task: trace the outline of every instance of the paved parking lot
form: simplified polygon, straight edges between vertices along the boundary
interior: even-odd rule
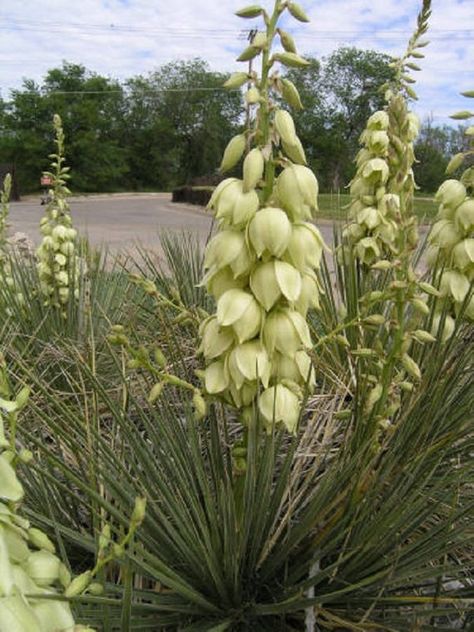
[[[105,244],[114,250],[124,250],[138,243],[150,248],[157,244],[159,232],[163,230],[188,231],[198,233],[204,244],[212,227],[212,216],[201,207],[184,204],[171,203],[171,195],[166,193],[157,194],[126,194],[80,197],[71,198],[70,203],[75,227],[95,245]],[[39,222],[44,212],[38,197],[11,203],[10,214],[11,232],[24,232],[36,243],[40,241]],[[332,240],[332,221],[322,220],[318,224],[329,244]]]

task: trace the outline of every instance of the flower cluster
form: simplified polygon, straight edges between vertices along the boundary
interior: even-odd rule
[[[351,244],[358,259],[365,264],[370,265],[384,257],[390,258],[399,254],[398,232],[401,228],[400,190],[404,188],[408,191],[414,187],[412,165],[414,161],[414,153],[413,144],[419,132],[419,121],[415,114],[408,111],[406,101],[402,95],[389,92],[387,105],[384,110],[377,111],[370,117],[360,140],[363,145],[357,156],[357,172],[350,186],[352,200],[349,216],[352,221],[344,230],[344,234]],[[418,236],[414,217],[403,227],[410,247],[416,246]]]
[[[7,174],[4,179],[3,186],[0,197],[0,281],[4,287],[8,288],[9,292],[13,292],[18,305],[24,305],[24,295],[15,286],[7,239],[7,235],[10,197],[12,182],[11,174]],[[8,306],[5,313],[11,314],[11,310]]]
[[[276,88],[290,104],[300,102],[295,86],[289,82],[283,83],[276,73],[269,77],[269,70],[276,61],[289,65],[303,65],[307,62],[297,55],[292,38],[276,27],[278,17],[287,7],[298,20],[307,21],[301,8],[294,3],[277,2],[271,17],[258,7],[250,7],[237,13],[243,17],[255,17],[263,13],[268,31],[259,34],[239,59],[263,53],[261,78],[240,72],[232,76],[227,85],[233,87],[248,81],[252,84],[245,98],[254,111],[255,129],[247,131],[256,144],[243,159],[243,178],[227,178],[216,188],[209,203],[219,223],[219,231],[208,244],[205,256],[206,275],[203,282],[217,301],[217,312],[202,322],[200,351],[204,354],[207,366],[204,373],[205,388],[208,394],[215,395],[243,411],[242,420],[246,420],[257,398],[261,416],[269,429],[273,423],[283,423],[290,432],[295,430],[299,415],[301,398],[314,379],[308,350],[312,345],[306,317],[309,308],[318,306],[319,287],[316,275],[324,245],[320,233],[310,220],[317,207],[318,183],[313,173],[305,166],[306,160],[290,113],[275,106],[269,98],[269,86]],[[224,154],[220,170],[233,168],[243,156],[247,145],[245,133],[230,140]],[[285,52],[270,56],[271,44],[277,31]]]
[[[62,310],[63,316],[67,312],[63,309],[74,293],[74,298],[78,298],[78,291],[77,282],[79,274],[79,267],[76,255],[76,239],[77,233],[73,226],[67,198],[70,192],[66,185],[69,175],[69,168],[63,166],[64,160],[64,136],[60,116],[54,115],[54,126],[56,135],[55,142],[57,149],[57,153],[53,154],[52,171],[44,174],[52,179],[52,186],[49,191],[50,201],[47,206],[45,215],[40,222],[40,229],[43,239],[37,251],[38,262],[37,266],[40,279],[42,292],[45,297],[45,303]]]
[[[474,321],[474,297],[471,290],[474,277],[474,166],[465,170],[460,179],[449,179],[442,183],[434,197],[439,204],[438,218],[431,230],[428,238],[430,245],[427,257],[428,264],[437,271],[440,292],[444,300],[437,303],[438,312],[442,311],[446,298],[450,303],[450,313],[445,316],[444,321],[443,338],[450,337],[454,329],[454,316],[463,308],[464,316]],[[474,146],[468,151],[455,155],[446,170],[450,173],[460,167],[466,156],[474,154]],[[452,116],[457,119],[467,119],[474,115],[472,112],[464,111]],[[434,330],[438,329],[442,320],[441,313],[435,315]],[[466,132],[472,143],[474,136],[474,127],[467,127]],[[463,94],[474,99],[474,90]]]
[[[12,437],[18,414],[28,401],[29,392],[27,388],[22,389],[15,399],[11,399],[2,358],[0,365],[0,632],[51,632],[58,630],[76,632],[90,630],[81,626],[75,626],[69,605],[65,600],[56,600],[51,596],[63,594],[71,583],[71,577],[67,568],[55,554],[55,548],[48,536],[38,529],[31,526],[29,522],[18,514],[18,507],[24,495],[24,490],[16,475],[15,466],[18,462],[28,463],[32,454],[24,450],[17,453],[13,441],[8,441],[5,435],[4,416],[9,419]]]

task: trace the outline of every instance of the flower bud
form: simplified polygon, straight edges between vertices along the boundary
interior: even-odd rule
[[[278,208],[272,208],[268,207],[258,211],[249,226],[249,235],[250,241],[256,252],[260,258],[264,252],[277,257],[280,257],[286,249],[290,240],[292,231],[290,222],[285,212]]]
[[[238,163],[242,156],[245,150],[246,144],[246,138],[244,134],[240,134],[235,136],[234,136],[228,144],[224,152],[221,164],[219,168],[222,171],[226,171],[231,169]]]
[[[258,5],[249,5],[240,10],[237,11],[236,14],[238,17],[247,18],[254,18],[259,16],[263,11],[262,7]]]
[[[45,550],[53,554],[55,553],[55,547],[53,543],[46,534],[45,534],[40,530],[36,528],[30,528],[28,531],[28,538],[31,544],[36,548]]]
[[[285,110],[279,110],[275,113],[274,120],[275,128],[280,137],[282,141],[289,145],[294,145],[296,142],[297,136],[293,119],[290,113]]]
[[[402,357],[401,361],[404,368],[409,375],[417,380],[421,380],[421,373],[420,369],[418,365],[409,355],[405,353]]]
[[[145,497],[138,497],[135,499],[135,503],[131,518],[131,523],[135,526],[140,525],[143,521],[145,517],[146,507],[147,501]]]
[[[295,42],[293,38],[290,34],[285,31],[281,29],[277,29],[279,34],[281,43],[284,49],[288,52],[297,53]]]
[[[207,407],[206,402],[199,390],[195,390],[193,396],[194,417],[197,421],[201,421],[205,416],[207,411]]]
[[[282,53],[278,53],[273,55],[273,59],[280,62],[288,67],[301,68],[308,66],[311,63],[297,54],[289,52],[284,52]]]
[[[289,212],[294,220],[305,219],[310,219],[312,211],[318,210],[317,198],[318,194],[318,182],[312,171],[307,167],[300,165],[291,165],[283,170],[277,179],[276,186],[276,190],[278,198],[283,208]]]
[[[71,598],[79,595],[83,593],[88,587],[91,582],[92,574],[90,570],[88,570],[80,575],[75,577],[67,588],[64,593],[66,597]]]
[[[225,88],[231,89],[235,89],[239,88],[246,83],[249,79],[248,73],[242,72],[237,72],[232,74],[227,81],[223,84]]]
[[[260,100],[260,94],[259,90],[255,87],[251,87],[246,93],[245,95],[245,99],[248,105],[252,105],[257,104]]]
[[[49,586],[59,579],[59,572],[60,560],[49,551],[44,549],[31,553],[24,565],[24,569],[32,580],[39,586],[44,587]]]
[[[158,400],[162,392],[164,385],[162,382],[157,382],[151,389],[147,399],[148,403],[152,404],[153,403]]]
[[[243,166],[243,192],[246,193],[255,188],[257,184],[263,176],[264,168],[264,161],[262,153],[259,148],[254,148],[249,152],[244,161]]]
[[[306,156],[303,147],[298,137],[294,145],[289,145],[282,140],[282,147],[288,158],[297,164],[303,165],[307,164]]]
[[[274,424],[281,422],[284,424],[288,431],[294,433],[298,422],[300,411],[300,406],[298,398],[291,390],[280,384],[264,390],[259,399],[259,409],[264,421],[269,428]]]
[[[291,107],[296,110],[300,110],[304,108],[303,107],[300,96],[297,89],[293,83],[288,79],[282,78],[281,82],[282,88],[282,96]]]

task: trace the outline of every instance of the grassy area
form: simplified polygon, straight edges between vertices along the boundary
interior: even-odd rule
[[[347,216],[348,210],[347,206],[350,202],[350,195],[346,193],[324,193],[319,195],[319,211],[318,216],[329,219],[336,219],[345,220]],[[417,196],[415,200],[415,211],[420,220],[430,221],[436,216],[437,210],[437,206],[432,197],[424,196]]]

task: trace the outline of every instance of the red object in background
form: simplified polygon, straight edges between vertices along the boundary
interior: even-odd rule
[[[50,186],[52,183],[52,178],[49,176],[43,175],[40,180],[41,184],[41,186]]]

